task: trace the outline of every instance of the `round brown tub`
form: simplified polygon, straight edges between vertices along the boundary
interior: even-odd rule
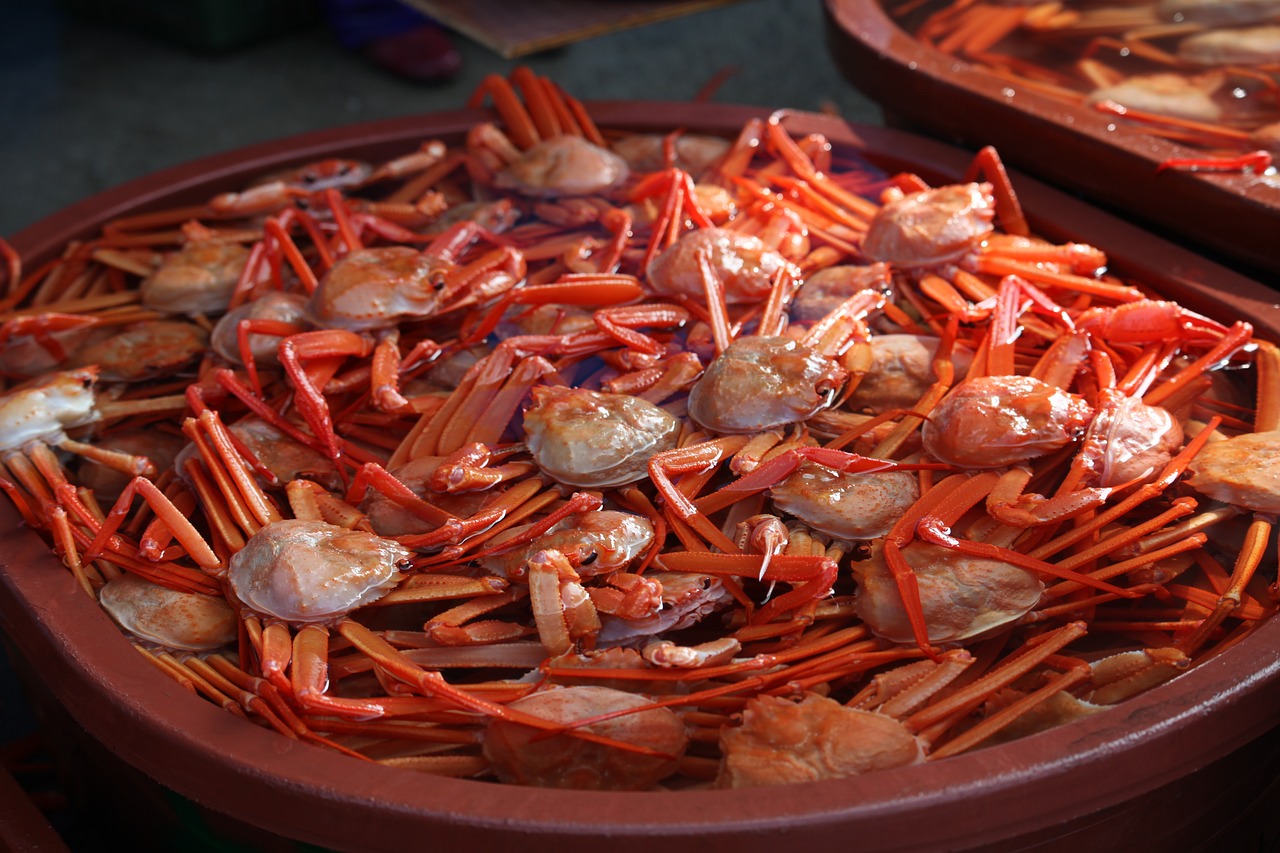
[[[72,769],[101,801],[122,791],[144,821],[160,816],[155,803],[194,807],[228,838],[269,849],[298,842],[345,850],[470,849],[501,851],[776,851],[780,845],[865,850],[1184,850],[1225,840],[1275,838],[1275,827],[1251,822],[1250,806],[1264,796],[1273,800],[1280,759],[1280,619],[1263,624],[1249,638],[1173,681],[1092,717],[1031,737],[931,764],[830,782],[751,790],[632,793],[565,792],[439,778],[363,763],[262,729],[188,693],[146,663],[7,503],[0,510],[0,619],[40,704],[54,704],[62,734],[84,739]],[[425,137],[456,138],[487,113],[461,111],[359,125],[295,137],[205,159],[117,187],[60,212],[15,236],[12,241],[30,266],[52,256],[69,239],[90,234],[104,221],[128,213],[200,201],[281,165],[342,154],[374,160],[410,150]],[[1191,308],[1223,319],[1250,318],[1261,335],[1280,341],[1280,294],[1022,176],[1013,180],[1035,230],[1056,241],[1081,240],[1107,249],[1115,272],[1145,281]],[[897,131],[847,125],[830,117],[792,113],[786,119],[794,131],[816,131],[892,171],[910,169],[933,181],[957,179],[970,154]],[[747,107],[630,102],[588,105],[600,125],[652,132],[677,127],[732,136],[746,118],[767,112]]]

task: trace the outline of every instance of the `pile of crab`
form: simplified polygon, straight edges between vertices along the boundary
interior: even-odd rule
[[[525,69],[486,81],[474,103],[491,98],[501,119],[381,165],[326,160],[190,207],[123,218],[34,270],[8,249],[0,367],[11,380],[0,401],[1,484],[28,526],[41,531],[72,575],[162,672],[246,720],[362,759],[433,773],[535,785],[620,789],[760,785],[843,776],[945,757],[1092,714],[1171,678],[1236,642],[1276,609],[1260,566],[1280,503],[1280,352],[1244,323],[1223,326],[1114,277],[1101,250],[1035,238],[994,152],[983,152],[962,184],[932,187],[913,174],[882,176],[813,135],[794,138],[778,117],[749,121],[736,139],[601,133],[578,102]]]

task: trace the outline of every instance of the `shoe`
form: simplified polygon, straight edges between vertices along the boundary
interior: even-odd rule
[[[402,78],[418,82],[442,82],[453,78],[460,71],[462,59],[461,55],[446,32],[438,26],[427,25],[371,40],[361,50],[374,64]]]

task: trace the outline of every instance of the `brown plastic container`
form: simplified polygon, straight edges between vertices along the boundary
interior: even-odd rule
[[[1280,767],[1280,619],[1263,624],[1250,638],[1173,681],[1101,714],[1036,736],[938,762],[851,779],[770,789],[630,794],[550,791],[434,777],[363,763],[259,728],[187,693],[144,661],[6,503],[0,511],[0,621],[40,704],[57,706],[51,722],[83,747],[70,757],[89,790],[104,799],[123,790],[129,809],[145,821],[160,815],[155,803],[190,814],[202,829],[267,850],[314,844],[336,849],[394,851],[414,849],[586,853],[663,850],[667,853],[793,849],[924,850],[1188,850],[1229,841],[1254,845],[1276,837],[1274,804]],[[12,241],[32,265],[112,216],[202,199],[283,164],[341,154],[375,159],[410,149],[425,137],[455,138],[483,114],[457,112],[360,125],[265,144],[168,170],[86,200],[17,235]],[[1037,230],[1055,240],[1085,240],[1108,249],[1118,272],[1142,279],[1193,308],[1226,319],[1249,317],[1264,336],[1280,340],[1279,295],[1252,281],[1017,174],[1014,182]],[[831,117],[792,113],[793,129],[822,131],[844,151],[859,151],[891,172],[908,167],[935,181],[957,178],[969,159],[966,153],[915,136],[877,128],[852,128]],[[602,103],[589,106],[601,125],[655,131],[676,126],[730,135],[760,109],[665,103]]]
[[[1137,128],[1084,107],[1075,107],[1019,87],[918,41],[889,18],[881,0],[825,0],[828,50],[849,83],[880,104],[888,121],[973,148],[994,144],[1004,161],[1065,190],[1179,236],[1235,268],[1253,274],[1280,272],[1280,178],[1273,174],[1195,172],[1157,169],[1168,158],[1197,156],[1201,152],[1142,132]]]

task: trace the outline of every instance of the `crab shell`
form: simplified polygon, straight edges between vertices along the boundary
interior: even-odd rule
[[[99,594],[100,604],[121,627],[138,638],[173,650],[196,652],[219,649],[235,641],[237,634],[237,620],[234,610],[223,597],[181,592],[145,580],[135,575],[123,574],[104,585]]]
[[[273,522],[263,527],[230,559],[227,577],[234,595],[252,611],[298,625],[332,622],[384,595],[400,581],[399,566],[409,560],[412,553],[392,540],[318,521],[293,519]]]
[[[681,421],[661,408],[637,397],[584,390],[544,386],[533,389],[534,404],[523,416],[529,451],[544,473],[565,484],[591,488],[612,488],[642,479],[648,474],[648,461],[654,454],[675,448]]]

